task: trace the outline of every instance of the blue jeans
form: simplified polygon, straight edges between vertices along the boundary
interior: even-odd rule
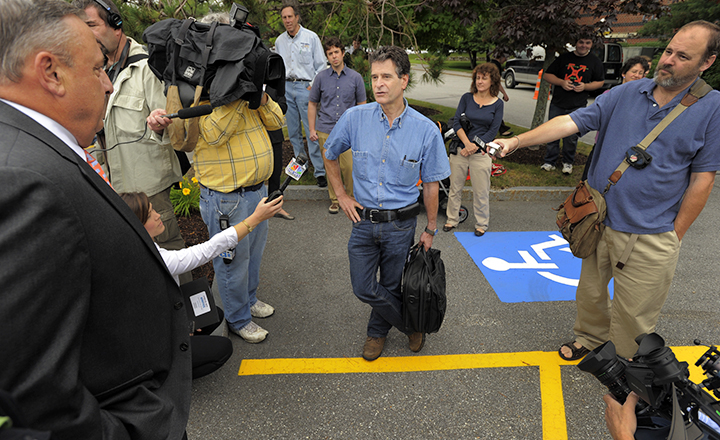
[[[575,133],[567,137],[563,138],[562,159],[562,163],[573,164],[575,157],[578,139],[578,133]],[[560,139],[546,144],[546,154],[544,159],[544,163],[555,165],[560,154]],[[564,109],[551,104],[550,105],[548,115],[548,121],[558,116],[567,115],[578,109],[584,107],[579,107],[568,109]]]
[[[230,264],[225,264],[222,257],[213,258],[213,265],[215,272],[214,283],[217,283],[225,312],[225,317],[230,326],[239,330],[251,321],[250,307],[256,303],[256,293],[259,282],[260,265],[268,234],[268,222],[264,221],[255,227],[251,233],[238,243],[234,259]],[[201,215],[211,237],[220,232],[219,218],[222,213],[228,216],[230,225],[235,225],[252,214],[260,200],[267,195],[266,185],[262,185],[258,191],[222,193],[201,186],[200,210]]]
[[[311,83],[303,81],[290,82],[289,80],[286,84],[286,91],[285,95],[288,108],[286,114],[286,121],[288,129],[288,133],[294,152],[295,157],[304,152],[303,137],[302,132],[301,121],[307,136],[309,158],[314,168],[314,177],[325,176],[324,164],[317,141],[312,141],[308,138],[310,132],[308,114],[309,90],[306,89]]]
[[[385,337],[393,326],[402,332],[407,334],[403,323],[401,309],[402,302],[401,293],[401,283],[404,264],[415,235],[416,217],[407,220],[372,224],[368,219],[353,224],[353,229],[348,244],[348,252],[350,267],[351,282],[355,295],[363,302],[370,305],[372,309],[367,328],[367,335],[371,337]],[[379,282],[377,275],[379,269]]]

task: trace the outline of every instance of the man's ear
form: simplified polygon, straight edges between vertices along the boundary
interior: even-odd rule
[[[33,59],[34,65],[34,72],[40,85],[46,90],[52,94],[58,96],[63,96],[66,91],[64,85],[64,75],[66,72],[66,66],[60,62],[57,56],[47,51],[39,51]]]
[[[409,81],[409,75],[407,74],[405,74],[400,77],[402,84],[402,89],[405,90],[408,85]]]
[[[713,63],[716,59],[716,55],[711,55],[700,67],[700,71],[703,72],[710,68]]]

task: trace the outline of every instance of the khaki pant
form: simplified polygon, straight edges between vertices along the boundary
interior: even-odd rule
[[[353,198],[352,156],[351,150],[347,150],[338,157],[339,166],[340,166],[341,175],[347,195]],[[324,144],[328,138],[329,134],[317,131],[319,145],[323,161],[326,161]],[[328,183],[328,189],[329,197],[332,203],[339,203],[331,183]]]
[[[447,223],[453,226],[457,226],[459,222],[459,214],[461,203],[462,193],[469,170],[473,191],[473,210],[475,217],[475,229],[485,231],[489,228],[489,196],[492,161],[488,155],[479,153],[465,157],[458,153],[457,155],[451,155],[449,160],[451,170],[449,194],[446,213],[448,219]]]
[[[185,248],[185,243],[181,235],[178,224],[177,219],[170,201],[170,188],[148,198],[156,212],[160,214],[162,220],[165,227],[164,232],[155,238],[155,241],[161,248],[169,250],[177,250]],[[181,284],[192,281],[192,276],[191,272],[180,274],[179,278]]]
[[[574,328],[577,341],[586,348],[593,349],[610,339],[615,344],[618,356],[633,357],[638,347],[634,340],[640,334],[654,332],[663,305],[667,297],[678,259],[680,244],[674,231],[658,234],[640,235],[623,269],[615,267],[625,248],[631,234],[616,231],[606,227],[595,254],[583,260],[580,280],[576,295],[577,317]],[[610,278],[614,278],[614,295],[611,302],[607,288]]]

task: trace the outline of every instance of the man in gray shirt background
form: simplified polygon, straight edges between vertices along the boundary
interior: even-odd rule
[[[310,92],[308,105],[309,133],[309,140],[318,141],[322,157],[325,159],[325,151],[324,144],[333,128],[342,114],[350,107],[367,103],[365,87],[363,79],[360,74],[346,66],[344,62],[344,50],[338,37],[330,37],[324,45],[326,55],[331,65],[331,69],[325,69],[316,75],[313,87]],[[352,153],[348,150],[340,155],[339,162],[342,178],[348,196],[353,197],[352,162]],[[339,213],[339,203],[331,184],[328,191],[331,202],[329,213],[334,214]]]

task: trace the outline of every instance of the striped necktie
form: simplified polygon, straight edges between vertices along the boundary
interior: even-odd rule
[[[97,174],[105,180],[108,185],[112,186],[106,176],[104,171],[96,159],[86,151],[84,149],[84,151],[86,158],[87,163],[97,172]]]

